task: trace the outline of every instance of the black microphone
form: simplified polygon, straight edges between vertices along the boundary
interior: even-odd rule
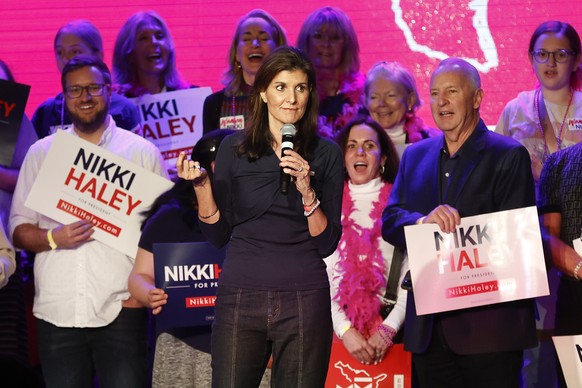
[[[281,157],[285,156],[284,151],[288,149],[293,149],[294,145],[294,138],[297,131],[293,124],[284,124],[281,130],[282,137],[281,150]],[[280,189],[283,194],[287,194],[291,176],[283,171],[283,168],[281,168],[280,177]]]

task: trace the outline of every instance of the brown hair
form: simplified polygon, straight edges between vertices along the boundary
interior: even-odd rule
[[[337,134],[335,140],[339,145],[344,155],[345,155],[348,140],[351,129],[357,125],[364,125],[369,127],[377,133],[381,153],[380,157],[386,156],[386,161],[383,166],[384,168],[380,175],[383,182],[394,183],[399,165],[399,156],[393,144],[385,130],[374,120],[370,117],[361,115],[354,118]],[[346,174],[346,181],[350,177]]]

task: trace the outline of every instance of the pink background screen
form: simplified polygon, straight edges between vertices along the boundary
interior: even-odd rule
[[[113,44],[118,30],[128,17],[136,11],[152,9],[158,12],[168,23],[177,47],[177,60],[180,71],[190,83],[220,89],[220,78],[226,66],[226,55],[238,19],[253,8],[262,8],[272,14],[284,28],[291,44],[295,43],[299,28],[307,15],[319,6],[330,5],[342,8],[353,21],[361,47],[361,71],[366,72],[374,62],[381,60],[400,62],[414,72],[424,104],[419,113],[432,125],[428,104],[428,85],[429,75],[439,60],[448,56],[458,56],[471,59],[481,72],[485,97],[481,114],[489,126],[495,124],[505,104],[520,91],[532,89],[536,83],[527,56],[527,46],[532,32],[539,23],[551,19],[567,21],[582,33],[582,6],[579,0],[550,1],[530,0],[426,0],[304,1],[218,1],[208,0],[122,1],[102,0],[98,2],[21,0],[1,3],[0,8],[0,57],[11,67],[18,82],[33,86],[26,111],[30,116],[41,102],[57,93],[61,86],[53,52],[53,39],[58,28],[67,21],[83,18],[95,24],[103,34],[106,63],[111,64]]]

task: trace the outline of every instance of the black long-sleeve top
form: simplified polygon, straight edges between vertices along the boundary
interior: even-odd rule
[[[217,155],[214,177],[214,195],[220,211],[220,220],[214,224],[200,223],[201,229],[211,243],[220,246],[230,242],[220,278],[220,285],[261,290],[299,290],[325,288],[329,286],[323,259],[335,250],[342,232],[340,223],[344,172],[342,155],[338,145],[320,137],[308,162],[315,175],[311,177],[311,185],[315,191],[328,221],[327,226],[321,234],[314,237],[310,236],[300,194],[291,183],[287,195],[280,193],[280,175],[279,158],[273,153],[249,162],[247,155],[237,156],[235,148],[243,133],[236,133],[226,138],[221,145]]]

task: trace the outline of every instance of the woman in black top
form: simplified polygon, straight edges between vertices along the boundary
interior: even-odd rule
[[[322,387],[326,378],[331,342],[331,327],[329,285],[323,259],[335,250],[341,234],[340,216],[343,185],[343,158],[337,145],[316,135],[318,103],[313,66],[302,52],[294,48],[284,47],[276,50],[267,58],[257,73],[251,99],[252,114],[249,127],[225,139],[218,152],[212,188],[206,173],[197,162],[185,160],[185,155],[179,156],[177,168],[180,177],[192,180],[199,205],[200,227],[210,242],[219,246],[229,242],[227,256],[220,276],[212,341],[213,387],[257,387],[272,353],[272,385],[279,387]],[[293,150],[286,150],[281,157],[282,140],[281,129],[285,124],[293,124],[297,129]],[[292,182],[286,195],[280,191],[280,174],[289,174]]]

